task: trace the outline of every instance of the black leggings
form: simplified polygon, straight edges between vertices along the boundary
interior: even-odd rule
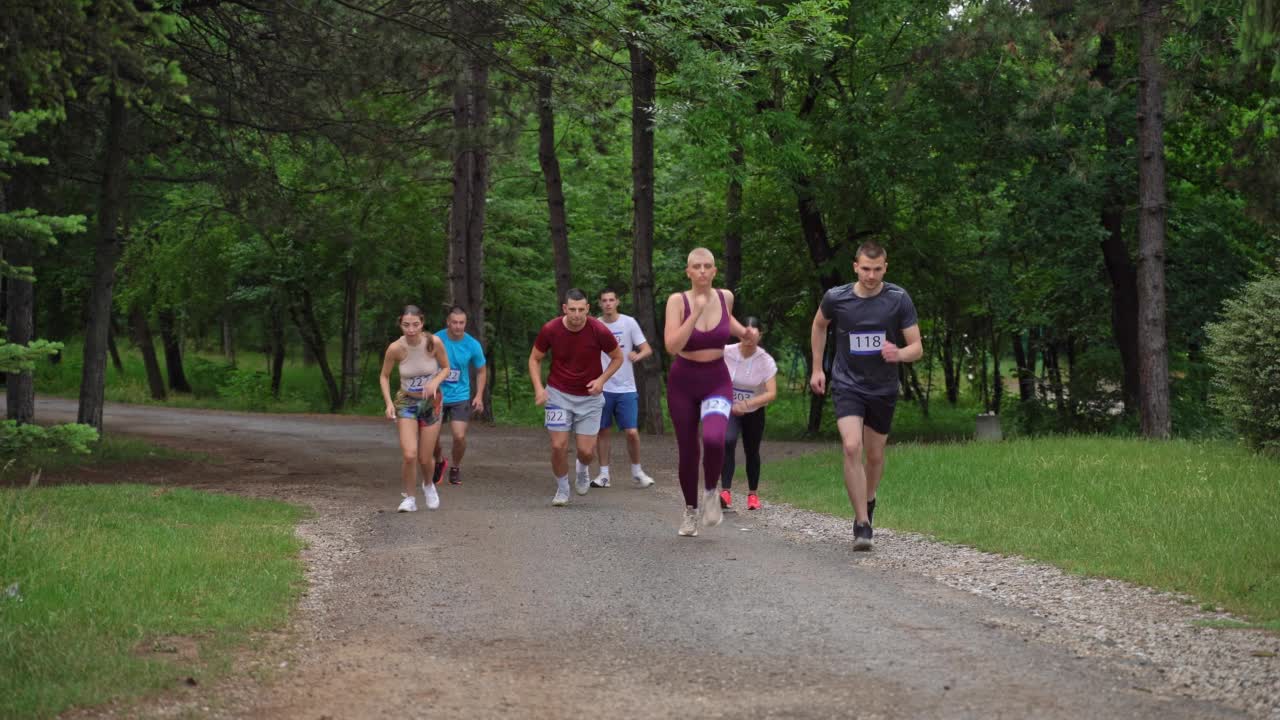
[[[732,416],[726,430],[725,443],[725,453],[721,476],[721,487],[730,490],[735,469],[737,443],[739,434],[742,434],[749,488],[752,493],[758,489],[761,462],[760,450],[765,424],[765,407],[740,416]]]

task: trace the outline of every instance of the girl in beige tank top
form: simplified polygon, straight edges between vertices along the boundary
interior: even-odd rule
[[[401,337],[390,343],[385,353],[379,381],[385,404],[385,417],[396,424],[401,448],[402,500],[398,509],[401,513],[417,511],[416,499],[418,470],[420,465],[423,479],[422,488],[428,510],[439,508],[439,495],[431,479],[434,462],[432,454],[439,434],[441,413],[439,387],[448,374],[449,364],[444,344],[425,331],[423,314],[416,306],[407,306],[400,318]],[[393,399],[391,392],[390,378],[393,367],[398,369],[400,386]]]

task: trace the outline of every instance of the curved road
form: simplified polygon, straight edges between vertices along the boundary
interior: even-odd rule
[[[304,611],[315,630],[293,665],[235,699],[233,715],[265,718],[496,717],[1072,718],[1236,717],[1230,709],[1129,687],[1118,670],[1009,630],[1029,620],[1021,613],[913,574],[862,566],[847,545],[801,545],[767,532],[744,532],[751,522],[737,516],[691,540],[675,536],[680,504],[674,488],[674,451],[668,438],[646,438],[646,467],[661,483],[656,490],[635,490],[627,484],[573,498],[568,508],[554,509],[543,432],[474,426],[463,487],[442,486],[443,507],[435,512],[396,514],[398,454],[390,423],[367,418],[258,415],[110,405],[105,416],[107,430],[151,437],[226,457],[236,482],[272,489],[277,496],[326,505],[328,515],[351,518],[350,548]],[[74,420],[75,402],[42,398],[37,412],[42,420]],[[765,443],[777,456],[804,448]]]

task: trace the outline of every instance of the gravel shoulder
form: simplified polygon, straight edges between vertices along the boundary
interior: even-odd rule
[[[313,507],[317,515],[301,526],[310,585],[291,629],[262,638],[224,679],[131,704],[77,711],[69,717],[558,717],[584,714],[658,718],[693,712],[710,717],[1280,717],[1280,636],[1259,631],[1214,629],[1194,624],[1213,617],[1182,598],[1109,580],[1078,577],[1033,563],[879,528],[874,553],[853,555],[848,522],[771,503],[758,513],[731,513],[724,524],[691,541],[674,537],[679,505],[670,438],[645,438],[646,467],[661,483],[651,491],[612,487],[552,510],[544,435],[536,430],[475,427],[463,487],[446,489],[441,511],[395,514],[395,437],[379,422],[357,418],[261,416],[112,406],[107,428],[210,454],[216,462],[133,468],[103,481],[163,482],[285,500]],[[765,442],[775,457],[807,452],[822,446]],[[41,402],[41,418],[75,413],[73,403]]]

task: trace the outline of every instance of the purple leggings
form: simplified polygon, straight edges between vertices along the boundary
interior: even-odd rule
[[[689,506],[698,506],[699,426],[701,422],[701,450],[705,490],[715,490],[720,478],[725,452],[725,437],[732,391],[732,385],[727,366],[722,358],[704,362],[693,361],[677,356],[671,366],[667,384],[669,414],[675,429],[678,451],[678,474],[685,502]],[[704,411],[703,402],[709,400],[708,406]]]

